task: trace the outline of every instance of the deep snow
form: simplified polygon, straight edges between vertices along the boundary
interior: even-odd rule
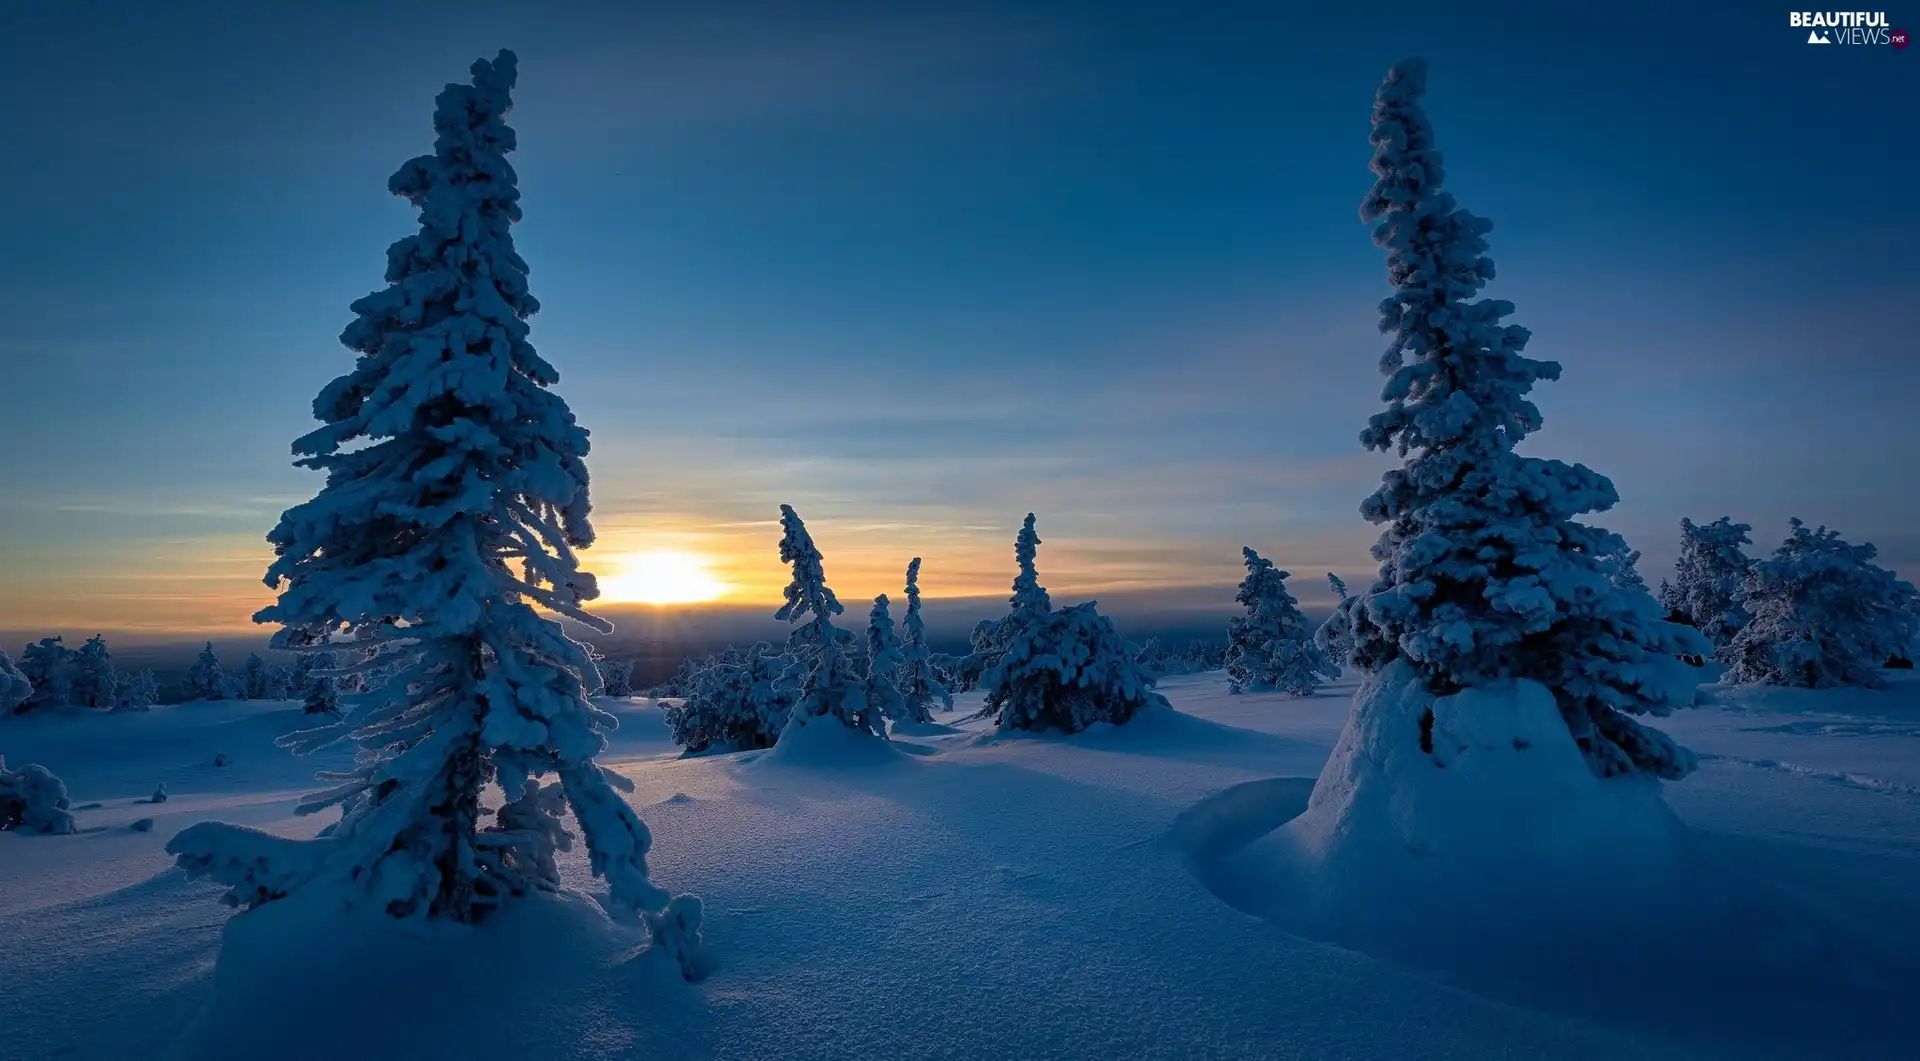
[[[1163,680],[1172,707],[1071,737],[991,734],[980,724],[923,728],[884,747],[809,746],[678,759],[654,703],[605,701],[623,720],[606,761],[637,782],[632,800],[654,832],[654,879],[705,899],[711,975],[687,985],[643,953],[644,939],[577,894],[528,904],[479,926],[403,934],[379,918],[361,925],[314,916],[291,899],[233,919],[212,884],[186,882],[161,851],[174,832],[209,817],[308,836],[333,816],[291,817],[314,768],[346,766],[346,751],[299,760],[271,746],[272,737],[303,724],[297,703],[194,703],[135,714],[14,718],[0,723],[0,751],[11,764],[44,763],[67,781],[81,834],[0,837],[0,1059],[196,1057],[446,1057],[523,1050],[554,1058],[1165,1057],[1169,1058],[1912,1057],[1914,1022],[1897,1014],[1920,984],[1920,681],[1905,675],[1883,692],[1707,689],[1710,703],[1662,722],[1704,759],[1693,778],[1664,787],[1688,854],[1674,890],[1622,895],[1608,918],[1551,894],[1489,910],[1466,899],[1448,930],[1364,939],[1297,902],[1272,857],[1341,732],[1355,685],[1344,678],[1312,698],[1227,694],[1219,673]],[[1601,929],[1622,916],[1643,916],[1656,944],[1624,945]],[[578,847],[562,864],[570,885],[592,891]],[[947,723],[979,708],[978,693],[963,695]]]

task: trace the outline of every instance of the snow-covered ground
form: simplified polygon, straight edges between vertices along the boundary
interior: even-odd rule
[[[655,833],[654,879],[705,898],[712,974],[690,985],[635,954],[643,943],[580,896],[525,904],[474,929],[436,928],[419,935],[307,918],[291,899],[230,921],[215,885],[184,880],[161,849],[184,826],[213,817],[308,836],[332,816],[291,816],[314,768],[345,766],[347,752],[295,760],[271,741],[302,722],[294,703],[196,703],[132,714],[0,720],[0,754],[15,765],[38,761],[67,780],[82,831],[77,837],[0,836],[0,1059],[199,1057],[282,1058],[524,1056],[551,1058],[1348,1058],[1915,1057],[1920,918],[1920,683],[1903,676],[1886,692],[1707,691],[1714,702],[1665,723],[1706,760],[1694,776],[1665,790],[1689,832],[1694,921],[1648,914],[1648,935],[1580,933],[1591,906],[1543,904],[1510,923],[1484,913],[1444,934],[1448,948],[1343,946],[1288,911],[1286,893],[1259,877],[1261,839],[1300,810],[1344,723],[1353,684],[1341,680],[1314,698],[1227,694],[1218,673],[1163,681],[1175,709],[1072,737],[1007,737],[927,726],[853,762],[821,746],[678,760],[654,704],[624,701],[610,761],[637,783],[632,798]],[[565,868],[576,886],[591,891],[578,849]],[[163,781],[169,800],[143,802]]]

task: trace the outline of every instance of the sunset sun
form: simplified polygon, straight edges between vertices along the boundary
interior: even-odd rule
[[[601,600],[611,603],[679,604],[711,601],[721,596],[728,587],[709,572],[707,559],[695,554],[676,551],[649,551],[621,557],[611,572],[600,581]]]

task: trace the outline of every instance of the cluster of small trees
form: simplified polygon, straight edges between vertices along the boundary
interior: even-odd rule
[[[833,623],[845,611],[826,581],[822,556],[797,512],[782,505],[781,557],[794,571],[777,617],[796,625],[783,651],[761,643],[683,664],[679,673],[651,694],[682,697],[663,711],[675,738],[689,753],[771,747],[789,727],[829,718],[849,728],[884,737],[890,727],[931,723],[934,704],[951,711],[954,687],[975,684],[986,690],[984,711],[1002,729],[1078,731],[1097,721],[1123,722],[1148,705],[1162,701],[1152,690],[1157,667],[1196,667],[1208,653],[1199,647],[1182,658],[1150,642],[1146,650],[1126,643],[1093,602],[1057,609],[1038,580],[1036,519],[1030,512],[1015,541],[1016,573],[1008,614],[977,626],[971,655],[957,658],[931,652],[921,614],[920,557],[906,566],[904,619],[897,632],[887,594],[875,598],[862,640]]]
[[[1712,656],[1727,664],[1726,679],[1739,684],[1768,684],[1818,688],[1848,685],[1882,687],[1882,668],[1910,666],[1916,638],[1920,636],[1920,597],[1914,586],[1874,563],[1877,553],[1872,544],[1852,545],[1827,527],[1809,528],[1798,518],[1790,520],[1790,534],[1768,559],[1754,561],[1743,552],[1752,527],[1724,517],[1702,526],[1684,518],[1676,580],[1662,582],[1658,598],[1673,621],[1696,627],[1712,644]]]
[[[21,714],[67,705],[108,711],[145,710],[158,700],[158,684],[151,670],[117,670],[103,635],[94,635],[76,649],[67,646],[60,636],[46,637],[25,646],[17,664],[0,650],[0,714]]]
[[[1149,638],[1146,642],[1133,650],[1134,661],[1157,676],[1167,676],[1196,674],[1223,669],[1226,665],[1227,645],[1223,642],[1216,642],[1198,638],[1192,639],[1182,648],[1177,649],[1163,644],[1156,638]]]
[[[117,669],[103,635],[95,635],[74,650],[56,635],[26,645],[17,663],[0,649],[0,715],[25,713],[63,706],[115,711],[143,711],[161,701],[161,686],[151,669]],[[223,666],[213,645],[207,642],[182,677],[176,694],[184,701],[304,699],[307,713],[334,714],[339,691],[358,686],[358,676],[336,673],[331,652],[302,652],[289,664],[270,664],[257,653],[250,653],[241,668],[232,672]]]

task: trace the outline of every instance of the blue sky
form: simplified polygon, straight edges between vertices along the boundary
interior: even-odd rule
[[[1355,441],[1377,398],[1382,260],[1360,221],[1371,92],[1392,60],[1419,53],[1432,63],[1430,108],[1460,201],[1493,220],[1494,285],[1565,375],[1537,393],[1547,421],[1531,451],[1587,463],[1614,478],[1625,502],[1599,519],[1644,549],[1651,581],[1671,562],[1678,518],[1734,515],[1770,548],[1794,514],[1879,544],[1891,565],[1920,576],[1920,504],[1911,488],[1920,268],[1908,191],[1919,163],[1920,50],[1806,45],[1781,9],[1386,5],[1208,5],[774,5],[184,4],[13,3],[0,13],[0,197],[11,206],[0,269],[0,356],[7,366],[0,627],[190,631],[245,625],[276,513],[318,486],[286,457],[316,389],[352,362],[335,337],[413,219],[384,183],[399,162],[430,147],[431,97],[475,57],[512,46],[522,61],[514,124],[527,219],[515,233],[543,305],[533,336],[593,439],[601,571],[651,547],[701,553],[746,601],[779,584],[773,520],[783,500],[806,514],[846,600],[893,588],[907,556],[924,555],[930,595],[999,591],[1020,515],[1040,511],[1044,580],[1067,595],[1234,582],[1243,541],[1302,575],[1364,572],[1373,531],[1356,514],[1384,462]]]

